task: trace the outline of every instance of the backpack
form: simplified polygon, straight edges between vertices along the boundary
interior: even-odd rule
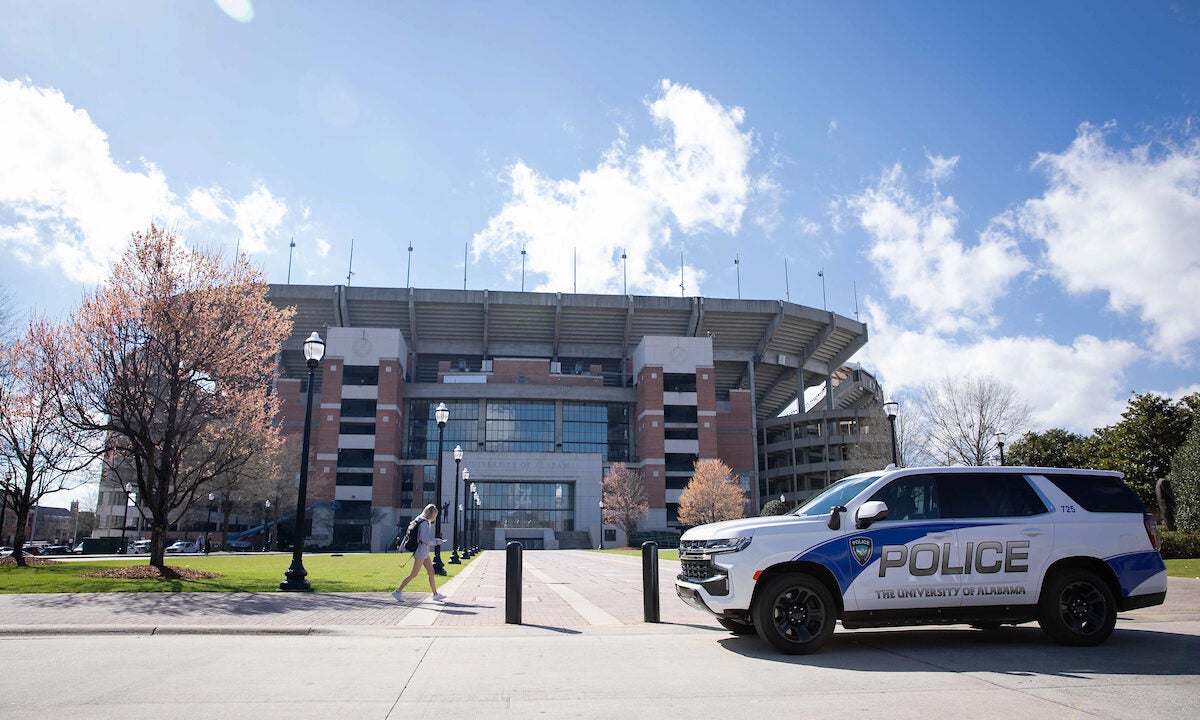
[[[397,539],[398,548],[407,552],[415,552],[418,547],[420,534],[419,527],[419,523],[427,520],[422,515],[410,522],[407,529],[402,537]]]

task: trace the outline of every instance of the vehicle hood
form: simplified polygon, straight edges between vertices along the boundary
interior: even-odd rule
[[[782,515],[739,519],[712,523],[691,528],[682,535],[681,541],[692,540],[705,540],[736,537],[753,536],[756,532],[764,530],[773,531],[786,527],[790,530],[800,529],[808,525],[815,527],[823,526],[828,519],[822,516],[802,516]]]

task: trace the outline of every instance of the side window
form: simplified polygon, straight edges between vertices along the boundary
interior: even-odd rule
[[[1026,517],[1045,513],[1049,510],[1024,476],[980,473],[945,475],[939,477],[939,495],[942,499],[943,518],[981,518]]]
[[[885,502],[888,508],[887,520],[902,520],[935,519],[940,517],[937,494],[937,485],[933,475],[914,475],[900,478],[877,491],[870,499]]]

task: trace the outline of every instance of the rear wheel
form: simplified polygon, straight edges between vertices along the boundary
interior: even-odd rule
[[[746,622],[732,618],[726,617],[718,617],[717,620],[719,624],[732,633],[736,635],[751,635],[756,633],[755,629],[752,623]]]
[[[1045,633],[1059,643],[1074,646],[1095,646],[1106,640],[1114,629],[1117,615],[1116,600],[1109,586],[1096,574],[1087,570],[1077,569],[1058,573],[1047,582],[1039,603],[1039,624]]]
[[[797,573],[779,576],[769,580],[759,595],[752,612],[753,624],[760,637],[784,654],[807,654],[818,650],[832,635],[836,621],[836,607],[828,590],[818,579],[806,574]]]

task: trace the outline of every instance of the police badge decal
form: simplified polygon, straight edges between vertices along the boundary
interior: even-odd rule
[[[861,566],[865,566],[871,558],[872,546],[872,539],[864,537],[857,537],[849,540],[849,544],[852,556]]]

